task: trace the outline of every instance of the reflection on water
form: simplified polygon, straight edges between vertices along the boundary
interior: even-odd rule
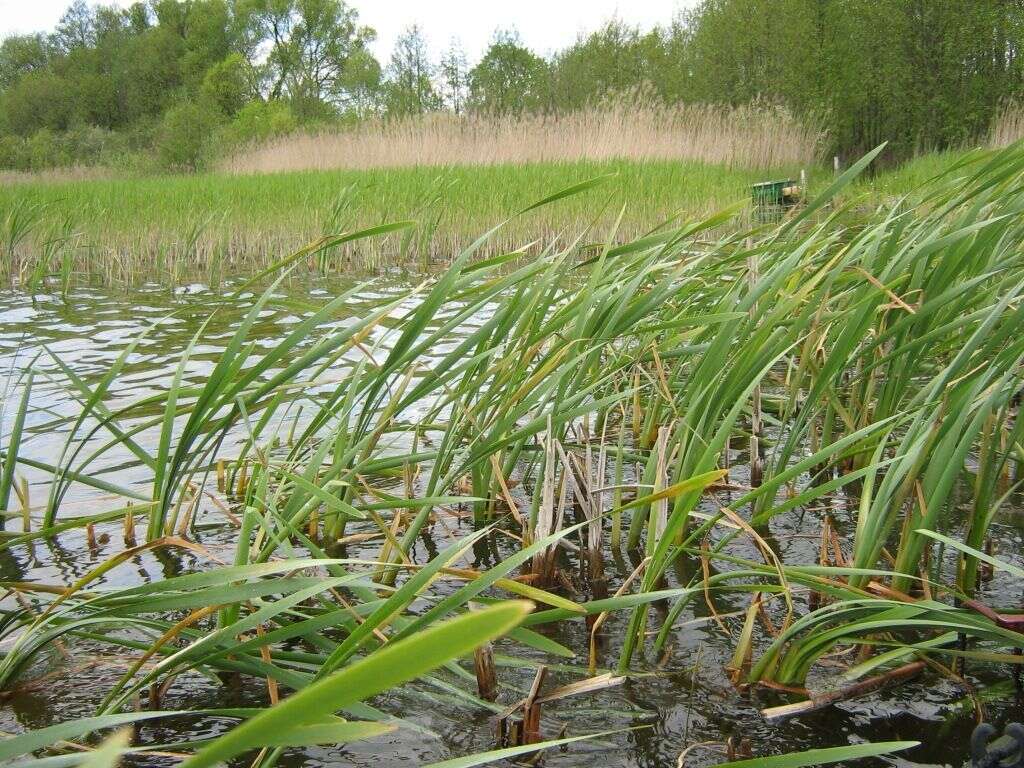
[[[123,355],[123,365],[103,403],[112,411],[168,390],[183,352],[198,332],[202,330],[184,371],[183,386],[201,386],[216,364],[226,344],[253,303],[252,293],[235,296],[229,286],[216,292],[197,284],[171,291],[153,285],[117,295],[90,289],[78,289],[66,297],[51,295],[32,298],[12,290],[0,295],[0,391],[8,390],[3,414],[7,428],[14,414],[12,385],[18,372],[31,363],[38,374],[33,387],[25,454],[51,464],[59,457],[72,424],[67,419],[77,415],[82,395],[70,388],[61,366],[72,369],[89,387],[95,387]],[[334,278],[330,290],[294,285],[265,306],[249,335],[252,361],[270,349],[298,322],[331,297],[354,286]],[[396,281],[368,284],[332,323],[320,329],[323,334],[408,289],[407,285]],[[119,486],[130,485],[147,477],[128,450],[115,448],[104,458],[104,466],[117,470]],[[62,511],[92,494],[77,486]],[[143,431],[136,439],[141,445],[154,444],[158,429]],[[45,475],[35,475],[29,480],[45,483]]]
[[[766,694],[742,695],[731,686],[724,672],[734,644],[712,620],[709,607],[698,600],[680,617],[666,656],[644,660],[644,672],[623,686],[565,700],[546,713],[545,733],[555,737],[565,725],[569,734],[640,727],[544,757],[547,765],[675,766],[683,748],[693,743],[748,739],[756,755],[865,741],[920,739],[924,745],[899,759],[900,764],[958,765],[966,761],[973,710],[966,692],[951,679],[931,674],[902,686],[781,724],[767,725],[758,709],[780,701]],[[51,295],[32,298],[13,290],[0,293],[0,392],[4,392],[3,425],[9,431],[18,374],[31,364],[38,372],[22,455],[53,464],[60,455],[79,403],[61,368],[62,363],[94,387],[128,349],[124,366],[105,402],[111,410],[167,389],[184,348],[200,333],[184,376],[186,385],[201,386],[254,297],[193,285],[170,291],[152,285],[130,293],[76,289],[66,298]],[[493,748],[494,716],[468,707],[449,692],[420,683],[374,703],[420,727],[351,746],[287,751],[282,765],[401,766],[433,761]],[[39,659],[19,692],[5,702],[0,729],[14,731],[87,715],[124,670],[124,659],[109,647],[77,639]],[[100,525],[92,542],[80,532],[0,553],[0,577],[67,585],[123,548],[120,527]],[[330,285],[289,284],[264,308],[253,331],[253,356],[267,350],[315,307],[353,285],[334,278]],[[265,688],[258,680],[215,682],[197,674],[177,678],[162,702],[164,709],[267,705]],[[207,568],[211,563],[198,553],[177,549],[141,553],[103,578],[106,586],[123,586]],[[823,510],[809,508],[778,517],[765,534],[786,562],[807,562],[815,559]],[[966,676],[993,721],[1019,715],[1024,704],[1004,666],[973,663]],[[513,701],[529,688],[536,663],[557,661],[505,641],[499,644],[503,704]],[[160,743],[202,738],[222,731],[226,724],[211,718],[182,718],[139,726],[139,742]],[[580,655],[566,664],[578,672],[554,666],[550,680],[560,683],[584,676],[589,635],[582,620],[539,629]],[[214,557],[231,558],[234,532],[216,506],[203,507],[195,522],[196,538]],[[417,541],[411,557],[423,563],[452,539],[473,530],[471,517],[440,516]],[[403,279],[377,279],[360,290],[333,323],[341,324],[411,289]],[[121,486],[140,484],[150,476],[129,451],[117,448],[104,456],[105,466]],[[1022,519],[1012,510],[992,528],[1005,558],[1020,564]],[[511,553],[509,538],[492,535],[473,549],[473,567],[486,568]],[[76,485],[61,512],[84,514],[109,508],[98,492]],[[626,617],[617,615],[604,626],[600,648],[601,664],[614,665]],[[613,590],[636,566],[626,553],[608,551],[607,568]],[[24,467],[34,506],[46,499],[46,473]],[[715,608],[721,615],[745,611],[749,596],[716,595]],[[843,533],[851,533],[853,503],[839,496],[832,510]],[[713,765],[724,758],[712,748],[690,751],[685,765]],[[1013,603],[1007,582],[997,580],[990,589],[994,602]],[[347,556],[374,556],[378,542],[349,546]],[[688,578],[692,563],[679,563],[670,586]],[[366,346],[386,345],[389,331],[382,325]],[[143,430],[135,439],[151,449],[157,430]],[[371,523],[355,523],[347,533],[377,532]],[[756,549],[740,544],[734,553],[757,558]],[[742,466],[743,452],[737,449],[733,462]]]

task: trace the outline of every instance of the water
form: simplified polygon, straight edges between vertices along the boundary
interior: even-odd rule
[[[866,741],[921,740],[923,746],[874,764],[959,765],[967,760],[967,741],[974,723],[971,699],[951,679],[930,673],[906,684],[789,721],[768,725],[758,710],[787,700],[769,693],[740,694],[725,673],[735,642],[719,628],[702,599],[682,613],[664,657],[636,659],[642,674],[617,687],[564,700],[545,710],[544,735],[550,737],[619,729],[634,729],[546,754],[546,765],[674,766],[688,744],[748,740],[755,756]],[[10,426],[17,373],[33,362],[38,374],[23,455],[54,464],[61,453],[77,407],[55,357],[94,386],[127,348],[134,345],[106,403],[110,409],[166,391],[184,348],[207,320],[185,374],[186,384],[201,385],[252,299],[194,284],[171,291],[155,285],[128,292],[85,289],[33,299],[13,290],[0,294],[0,391],[8,391],[3,414],[5,434]],[[291,766],[412,766],[494,748],[494,715],[472,708],[445,691],[418,683],[373,702],[430,733],[403,728],[385,737],[344,747],[289,750],[281,764]],[[87,715],[124,670],[124,660],[116,650],[80,639],[40,657],[0,711],[0,730],[14,732]],[[0,553],[0,578],[67,585],[122,549],[120,524],[97,528],[95,542],[77,530],[55,540]],[[576,660],[556,660],[509,642],[498,643],[503,704],[516,700],[528,690],[538,662],[553,664],[548,686],[586,676],[588,634],[581,619],[539,629],[578,654]],[[178,677],[161,703],[164,709],[267,705],[267,691],[261,680],[217,684],[197,674]],[[314,307],[354,284],[334,279],[327,285],[289,284],[264,311],[252,335],[266,349]],[[1004,665],[970,663],[966,677],[993,723],[1023,717],[1024,702]],[[129,585],[209,567],[209,561],[197,553],[167,549],[140,554],[102,579],[107,586]],[[790,512],[772,522],[768,540],[785,562],[810,562],[816,558],[822,511],[816,508]],[[139,726],[139,743],[181,742],[223,731],[228,722],[211,718],[184,718]],[[234,551],[234,531],[219,508],[203,504],[195,522],[195,540],[224,560]],[[475,524],[468,515],[441,516],[416,543],[411,557],[422,564],[454,537],[471,532]],[[374,280],[356,295],[336,322],[356,317],[411,287],[401,275]],[[1023,549],[1020,507],[1013,507],[993,525],[1001,557],[1020,564]],[[141,485],[148,475],[128,451],[116,448],[105,455],[106,476],[124,486]],[[112,507],[99,491],[75,485],[62,508],[62,514],[88,514]],[[474,548],[471,567],[487,568],[512,552],[510,539],[494,535]],[[601,631],[599,665],[615,665],[626,618],[618,614]],[[714,604],[736,636],[749,596],[721,593]],[[607,570],[613,591],[636,566],[627,553],[607,551]],[[690,749],[685,765],[713,765],[725,759],[716,746]],[[1013,604],[1012,580],[997,578],[986,595],[995,604]],[[45,501],[47,473],[26,468],[34,507]],[[843,533],[851,533],[853,501],[839,497],[832,508]],[[562,563],[581,599],[588,596],[575,559]],[[345,556],[372,557],[380,544],[373,542],[344,549]],[[814,688],[827,687],[832,670],[820,666],[811,681]],[[669,587],[689,577],[688,564],[669,575]],[[150,450],[157,431],[147,429],[136,438]],[[743,544],[731,551],[757,559],[755,548]],[[743,446],[737,446],[732,459],[742,475]],[[367,344],[386,343],[388,331],[382,328]],[[355,525],[347,533],[376,530],[371,524]],[[797,596],[797,609],[805,609],[805,595]]]

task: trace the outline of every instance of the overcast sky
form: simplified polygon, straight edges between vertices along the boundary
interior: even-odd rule
[[[676,9],[694,4],[692,0],[517,0],[513,2],[494,2],[490,0],[350,0],[350,4],[359,10],[361,22],[377,29],[378,40],[374,47],[376,55],[385,62],[389,56],[395,39],[406,25],[416,21],[422,26],[435,53],[447,48],[452,38],[459,38],[471,60],[479,57],[496,28],[516,28],[525,42],[538,53],[546,54],[573,42],[579,33],[590,31],[612,16],[645,28],[670,21]],[[15,33],[51,30],[71,0],[0,0],[0,38]],[[129,6],[132,0],[105,0],[121,6]]]

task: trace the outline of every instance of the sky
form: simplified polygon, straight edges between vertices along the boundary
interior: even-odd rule
[[[625,22],[645,28],[669,22],[677,9],[692,5],[694,0],[518,0],[510,3],[491,0],[349,0],[349,4],[358,9],[361,23],[374,27],[379,35],[373,51],[384,63],[388,59],[395,40],[406,25],[415,22],[421,25],[432,50],[437,53],[447,48],[454,37],[460,41],[471,60],[479,59],[496,29],[515,28],[527,45],[540,54],[545,55],[572,43],[580,33],[591,31],[605,20],[615,16]],[[71,0],[0,0],[0,38],[15,33],[51,30]],[[105,4],[130,5],[132,0],[105,0]]]

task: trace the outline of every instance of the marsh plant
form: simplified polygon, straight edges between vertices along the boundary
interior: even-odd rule
[[[480,258],[495,230],[465,248],[447,269],[351,318],[344,311],[357,289],[307,304],[286,337],[259,346],[252,329],[280,282],[293,265],[356,240],[402,235],[408,221],[324,237],[263,270],[237,291],[251,303],[201,386],[182,383],[201,334],[186,346],[166,392],[129,403],[110,397],[133,348],[101,375],[85,378],[50,352],[61,375],[45,374],[81,406],[74,417],[42,419],[32,395],[44,375],[29,368],[14,383],[7,401],[0,497],[7,511],[6,551],[103,527],[123,533],[126,548],[75,581],[6,581],[0,688],[12,690],[46,647],[74,637],[119,650],[125,666],[91,717],[0,741],[4,759],[35,753],[62,765],[164,751],[184,753],[186,766],[209,766],[248,752],[255,765],[270,766],[289,748],[370,738],[406,724],[372,696],[405,684],[446,693],[469,711],[503,712],[520,694],[501,685],[502,705],[487,700],[464,657],[502,637],[502,652],[585,658],[575,689],[544,694],[542,673],[523,703],[527,723],[535,703],[606,687],[653,669],[686,611],[700,604],[726,629],[714,606],[723,595],[750,596],[736,633],[729,673],[737,687],[786,691],[802,707],[829,704],[809,686],[808,676],[827,656],[847,686],[919,672],[953,675],[956,663],[1019,664],[1022,634],[969,605],[987,569],[1022,578],[1020,566],[987,550],[988,530],[1016,489],[1023,454],[1018,410],[1022,376],[1024,148],[970,155],[906,199],[871,210],[841,193],[882,148],[867,156],[780,223],[750,231],[721,227],[735,212],[660,227],[636,239],[556,241],[528,260],[519,249]],[[93,740],[79,753],[53,744],[124,724],[178,713],[160,709],[161,698],[189,673],[240,677],[266,689],[266,707],[241,711],[193,709],[188,715],[231,723],[224,735],[190,746]],[[104,578],[141,552],[179,547],[203,554],[195,520],[215,507],[233,533],[230,562],[131,587],[109,587]],[[773,545],[771,527],[795,513],[820,516],[821,557],[794,563]],[[759,765],[817,765],[913,746],[887,742],[775,758]],[[448,765],[474,765],[590,735],[549,733]],[[473,524],[426,558],[411,555],[428,526],[449,518]],[[83,517],[61,511],[70,488],[92,488],[110,507]],[[466,555],[495,536],[515,544],[486,570],[467,566]],[[586,625],[587,647],[568,648],[539,630],[566,622]],[[17,480],[22,467],[48,475],[45,500],[33,506]],[[67,441],[57,457],[33,453],[33,431],[62,429]],[[108,469],[124,451],[149,482],[124,487]],[[629,577],[608,576],[604,558],[625,548],[636,555]],[[558,205],[601,184],[600,178],[562,190],[523,211]],[[338,544],[372,541],[372,556],[338,556]],[[966,487],[972,500],[966,513],[955,499]]]

